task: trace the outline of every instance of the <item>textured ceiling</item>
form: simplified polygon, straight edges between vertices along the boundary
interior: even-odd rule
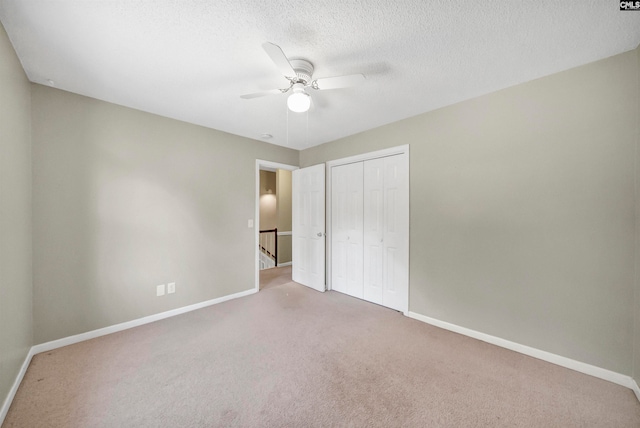
[[[50,79],[57,88],[259,140],[262,134],[274,135],[268,142],[298,149],[309,147],[636,48],[640,42],[640,12],[620,11],[618,0],[579,1],[511,0],[485,2],[474,0],[350,0],[256,0],[174,1],[0,0],[0,18],[31,81],[48,85]],[[287,113],[286,94],[244,101],[239,95],[289,86],[260,45],[267,40],[280,46],[289,58],[305,58],[315,65],[314,79],[362,72],[368,79],[358,87],[311,92],[314,107],[306,114]]]

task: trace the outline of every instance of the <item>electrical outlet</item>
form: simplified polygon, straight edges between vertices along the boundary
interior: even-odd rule
[[[161,296],[165,295],[165,285],[163,284],[159,285],[157,285],[156,290],[156,292],[157,296]]]
[[[175,293],[175,282],[172,282],[167,284],[167,293],[170,294]]]

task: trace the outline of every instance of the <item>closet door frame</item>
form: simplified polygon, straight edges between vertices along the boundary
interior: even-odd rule
[[[326,225],[327,243],[331,243],[332,231],[331,224],[332,220],[331,216],[332,212],[332,191],[331,187],[332,179],[332,167],[337,166],[391,156],[403,154],[407,174],[410,178],[409,171],[409,144],[352,156],[326,162],[327,167],[326,180]],[[326,245],[326,272],[327,290],[332,290],[332,286],[331,245]],[[407,232],[407,272],[407,300],[405,306],[401,311],[408,316],[409,304],[409,274],[408,270],[410,261],[409,246],[410,234],[408,229]],[[407,193],[410,189],[410,180],[408,180]],[[409,217],[409,209],[407,209],[407,217]],[[407,201],[409,201],[409,195],[407,195]],[[407,223],[409,226],[409,219],[407,218]]]

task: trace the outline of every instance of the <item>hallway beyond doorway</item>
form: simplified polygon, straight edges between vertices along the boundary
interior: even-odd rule
[[[266,269],[260,271],[260,290],[277,286],[288,283],[292,281],[292,268],[290,264],[289,266],[277,267]]]

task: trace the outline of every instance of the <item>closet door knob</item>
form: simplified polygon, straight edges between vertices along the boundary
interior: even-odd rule
[[[322,235],[322,232],[318,232],[317,235],[318,237],[322,237],[323,233]]]

